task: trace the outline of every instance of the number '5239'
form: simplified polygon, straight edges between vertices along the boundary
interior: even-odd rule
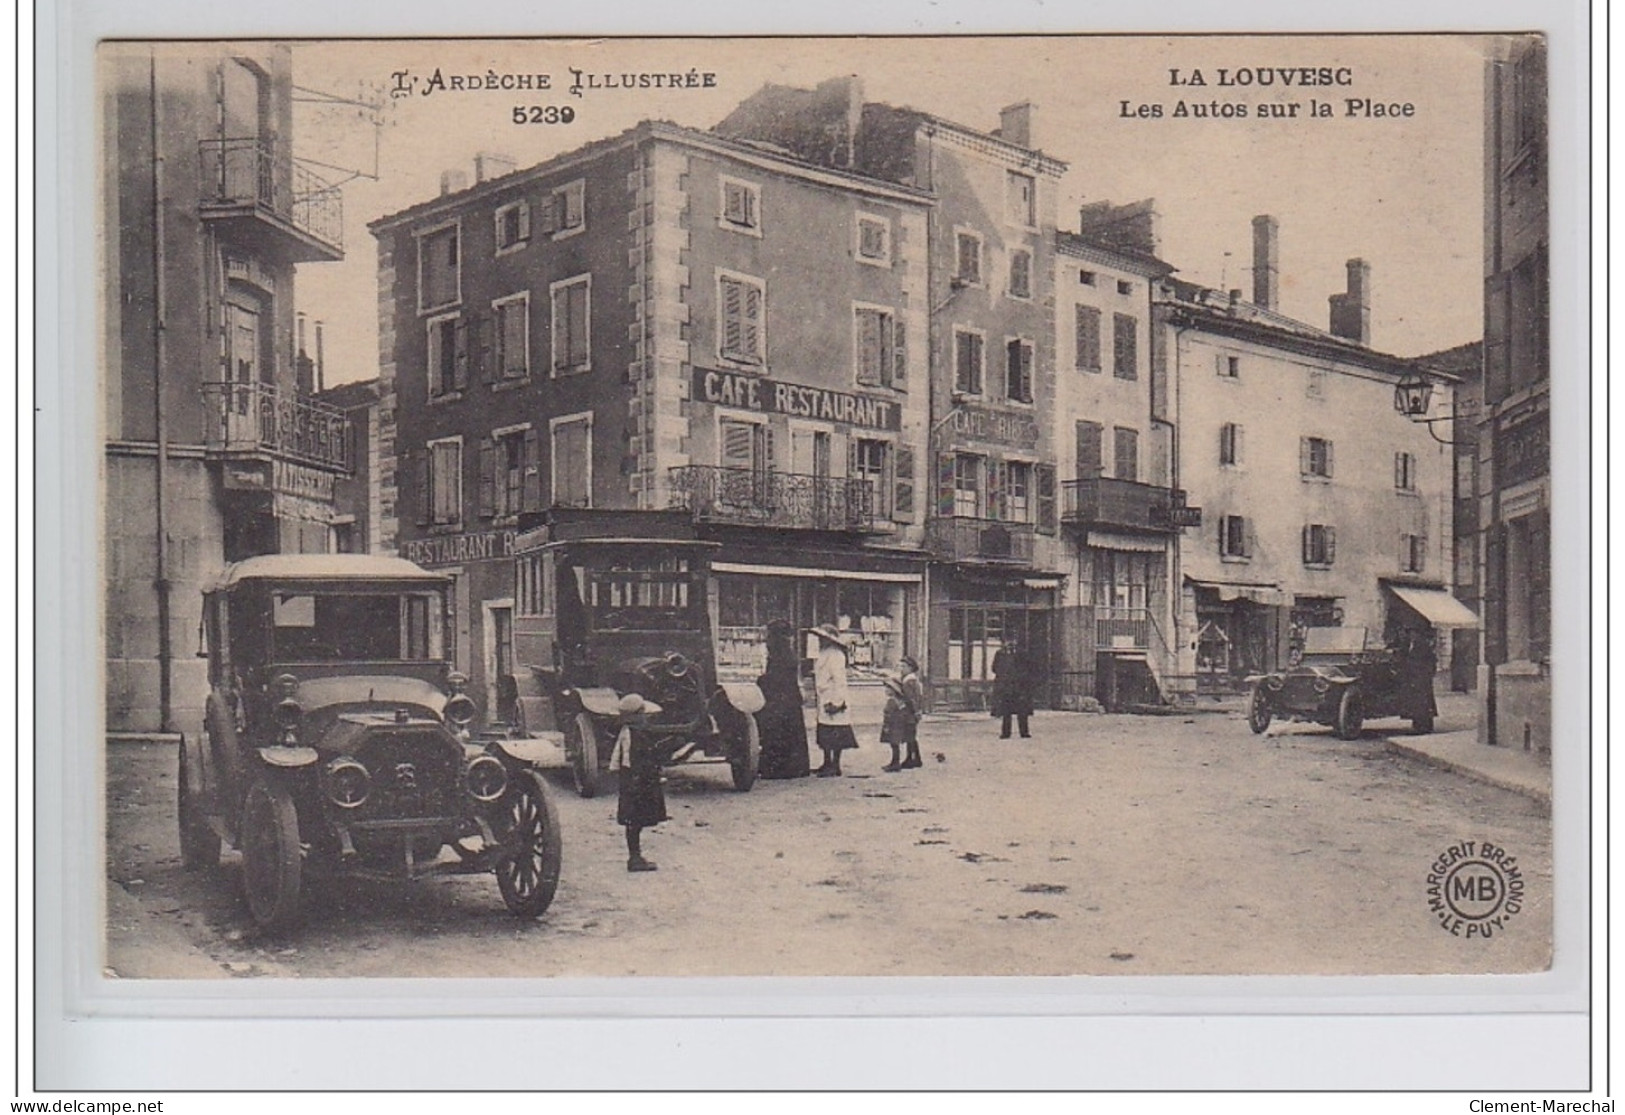
[[[568,105],[561,106],[551,105],[534,105],[530,106],[514,106],[512,110],[512,120],[514,124],[568,124],[574,121],[575,115],[574,108]]]

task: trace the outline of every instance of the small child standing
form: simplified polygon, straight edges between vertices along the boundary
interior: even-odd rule
[[[881,741],[891,747],[891,762],[881,769],[890,772],[921,767],[917,737],[917,726],[920,719],[923,691],[917,676],[917,667],[910,656],[902,658],[903,672],[902,677],[886,677],[882,681],[889,694],[883,712]],[[902,753],[905,746],[907,750],[905,758]]]
[[[917,659],[909,653],[900,658],[902,691],[910,712],[906,737],[907,753],[899,769],[914,769],[922,766],[917,733],[924,712],[925,690],[919,674],[920,668]]]

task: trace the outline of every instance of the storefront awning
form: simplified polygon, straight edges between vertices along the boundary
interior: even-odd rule
[[[1087,545],[1093,548],[1133,552],[1164,553],[1168,547],[1164,538],[1141,536],[1111,532],[1091,530],[1087,533]]]
[[[1479,618],[1469,609],[1445,590],[1389,585],[1390,590],[1400,599],[1436,627],[1450,628],[1479,626]]]
[[[1216,591],[1220,600],[1225,602],[1244,600],[1261,605],[1275,607],[1285,607],[1290,605],[1291,601],[1287,593],[1275,586],[1271,585],[1231,582],[1204,581],[1191,579],[1191,583],[1199,587]]]
[[[907,584],[921,584],[923,579],[920,574],[899,572],[846,570],[770,564],[758,564],[722,561],[713,561],[711,565],[712,572],[826,579],[840,579]]]
[[[1040,591],[1050,591],[1057,590],[1061,587],[1062,581],[1060,577],[1028,577],[1023,579],[1023,586],[1029,590]]]

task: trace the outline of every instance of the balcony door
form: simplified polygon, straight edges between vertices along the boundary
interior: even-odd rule
[[[809,526],[815,529],[825,529],[838,518],[844,509],[835,504],[835,462],[845,463],[845,435],[840,437],[841,446],[836,445],[837,435],[827,429],[792,424],[790,428],[792,485]]]
[[[732,509],[771,512],[773,508],[771,474],[771,431],[765,423],[723,417],[719,422],[719,502]]]

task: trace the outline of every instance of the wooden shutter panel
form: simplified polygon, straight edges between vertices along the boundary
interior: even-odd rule
[[[1054,466],[1043,464],[1035,465],[1033,474],[1036,491],[1036,506],[1037,528],[1040,533],[1053,534],[1057,527],[1056,504],[1056,474]]]
[[[1103,428],[1100,423],[1080,419],[1075,425],[1076,447],[1076,478],[1082,480],[1098,478],[1102,472],[1102,447]]]
[[[734,280],[724,278],[721,283],[722,300],[721,313],[721,350],[723,355],[736,359],[742,356],[743,320],[743,294],[741,284]]]
[[[892,517],[895,521],[908,522],[914,519],[915,487],[915,452],[912,447],[898,446],[893,457],[893,472],[894,478],[892,508]]]
[[[528,201],[521,201],[518,205],[517,213],[518,219],[518,237],[520,241],[527,241],[531,235],[530,208]]]
[[[590,286],[586,283],[578,283],[569,287],[569,300],[570,364],[573,369],[583,368],[590,363],[590,344],[588,329]]]
[[[551,235],[557,231],[557,204],[556,195],[548,195],[542,199],[539,215],[541,232]]]
[[[752,362],[759,362],[765,359],[764,347],[762,343],[763,325],[763,294],[760,288],[746,284],[743,291],[744,311],[743,315],[741,340],[745,357]]]
[[[1312,544],[1312,527],[1306,524],[1301,530],[1301,559],[1304,564],[1309,564],[1313,563]]]
[[[1325,469],[1324,475],[1328,478],[1334,476],[1334,442],[1330,439],[1324,439]]]
[[[556,372],[567,367],[568,363],[568,288],[561,288],[553,291],[551,298],[551,365]]]
[[[1336,549],[1336,534],[1335,527],[1329,525],[1324,527],[1325,551],[1325,562],[1329,565],[1335,563]]]
[[[725,420],[721,424],[721,465],[726,468],[750,469],[754,464],[754,432],[752,424]]]
[[[999,520],[1005,519],[1008,488],[1008,463],[1002,460],[989,459],[986,463],[986,497],[985,518]]]
[[[450,390],[459,391],[465,389],[468,381],[469,343],[468,321],[459,319],[454,328],[454,336],[455,350],[453,366],[453,382],[450,386]]]
[[[479,469],[478,514],[483,518],[492,518],[495,513],[496,444],[491,437],[481,438],[479,446]]]
[[[1300,475],[1309,475],[1311,467],[1311,457],[1309,445],[1310,439],[1307,437],[1300,437]]]
[[[1250,518],[1242,517],[1243,535],[1243,547],[1241,556],[1249,558],[1253,556],[1255,540],[1253,522]]]
[[[905,328],[903,321],[895,317],[891,319],[892,325],[892,341],[891,386],[899,390],[906,390],[907,382],[907,354]]]
[[[416,496],[417,508],[416,523],[420,526],[427,526],[431,520],[432,480],[431,455],[427,449],[415,452],[414,468],[416,475]]]
[[[861,385],[879,386],[881,382],[883,353],[881,336],[883,319],[878,312],[871,310],[858,310],[856,314],[857,342],[857,382]]]
[[[956,499],[956,454],[949,452],[938,454],[937,489],[937,514],[942,517],[953,517],[955,513]]]
[[[537,428],[526,429],[524,436],[524,455],[522,481],[522,511],[540,511],[542,506],[540,480],[540,436]]]

